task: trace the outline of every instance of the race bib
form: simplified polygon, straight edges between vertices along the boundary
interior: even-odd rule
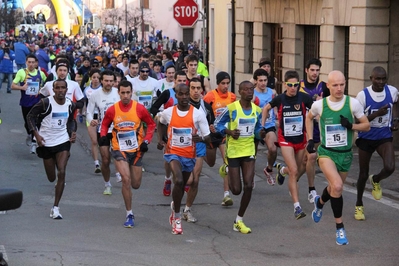
[[[171,142],[172,146],[182,148],[188,147],[192,146],[192,128],[177,128],[173,127],[172,130],[172,135]]]
[[[343,125],[337,124],[333,124],[335,125],[326,125],[325,128],[325,132],[326,142],[325,146],[328,147],[340,147],[347,146],[347,129],[342,126]]]
[[[303,117],[301,116],[295,116],[291,117],[284,117],[284,121],[283,119],[284,125],[284,136],[298,136],[303,134]]]
[[[132,150],[138,148],[138,143],[135,131],[127,131],[125,132],[118,132],[117,135],[118,143],[119,145],[120,151],[125,151]]]
[[[53,112],[52,114],[51,123],[51,127],[54,128],[60,129],[65,128],[68,117],[68,113],[66,112]]]
[[[39,82],[37,81],[33,81],[28,79],[27,82],[28,87],[25,92],[26,95],[38,95],[39,91]]]
[[[373,127],[378,128],[385,127],[389,126],[390,120],[391,107],[386,110],[388,111],[387,114],[383,115],[384,116],[379,116],[375,117],[371,122],[370,120],[370,126]],[[379,110],[377,109],[373,109],[372,108],[371,113],[377,112]]]
[[[253,135],[254,134],[255,122],[256,124],[255,118],[239,118],[238,123],[238,128],[240,131],[240,137],[249,137]]]
[[[141,95],[139,96],[138,97],[138,102],[143,105],[146,109],[150,109],[152,105],[152,96],[150,95]]]

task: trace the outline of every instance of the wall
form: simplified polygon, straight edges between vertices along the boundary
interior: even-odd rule
[[[210,13],[209,17],[210,21],[210,35],[209,46],[210,50],[209,59],[209,69],[211,88],[216,88],[216,74],[221,71],[227,72],[231,74],[231,30],[232,22],[228,19],[231,18],[231,1],[227,0],[210,0],[209,2],[210,8]],[[211,11],[212,9],[215,11]]]

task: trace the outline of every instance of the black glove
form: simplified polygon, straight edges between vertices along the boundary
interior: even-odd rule
[[[147,152],[148,150],[148,144],[146,142],[142,142],[140,146],[140,151],[143,152]]]
[[[352,129],[353,125],[353,124],[349,122],[348,118],[344,117],[345,116],[340,115],[341,119],[340,122],[342,126],[350,130]]]
[[[315,153],[316,151],[314,147],[314,141],[313,139],[309,139],[307,143],[307,147],[306,148],[308,152],[308,153],[312,154],[310,153]]]

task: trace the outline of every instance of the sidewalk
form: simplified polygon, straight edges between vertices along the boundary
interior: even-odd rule
[[[381,187],[383,191],[383,197],[392,198],[390,199],[399,200],[399,181],[398,177],[399,173],[399,150],[395,150],[395,155],[396,169],[394,173],[389,177],[381,182]],[[345,184],[352,187],[356,189],[357,182],[359,170],[359,162],[358,149],[354,144],[353,149],[353,160],[352,165],[347,178]],[[370,174],[375,174],[379,172],[382,166],[382,160],[379,155],[375,152],[372,157],[370,163]],[[259,144],[258,149],[259,149],[258,156],[266,156],[267,150],[265,146]],[[317,167],[316,173],[316,177],[322,180],[326,180],[324,176],[320,169]],[[284,162],[280,149],[279,148],[277,160]],[[368,181],[366,184],[366,191],[371,192],[372,187]]]

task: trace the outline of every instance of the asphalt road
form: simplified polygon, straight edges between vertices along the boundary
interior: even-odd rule
[[[66,265],[251,265],[399,265],[399,229],[398,172],[382,183],[384,196],[382,200],[376,202],[369,191],[365,192],[366,221],[355,221],[353,217],[356,192],[353,186],[357,173],[356,158],[343,194],[344,200],[343,218],[349,242],[347,246],[335,245],[335,228],[332,211],[329,204],[325,206],[322,221],[316,225],[311,218],[312,205],[307,200],[307,182],[304,176],[300,181],[300,202],[307,216],[300,220],[295,220],[292,205],[287,186],[267,186],[262,171],[265,160],[265,150],[261,147],[256,167],[256,187],[244,218],[245,223],[252,228],[252,234],[244,235],[233,231],[233,222],[237,214],[240,196],[233,196],[234,206],[227,208],[221,207],[223,193],[222,180],[217,173],[222,160],[218,157],[216,166],[212,168],[205,166],[201,178],[199,192],[193,208],[193,213],[199,219],[196,224],[183,222],[184,235],[172,235],[168,221],[171,198],[163,196],[162,192],[164,175],[162,153],[156,149],[155,138],[144,158],[145,170],[141,189],[133,191],[133,209],[136,219],[136,226],[131,229],[124,228],[125,210],[120,190],[122,184],[115,182],[113,165],[112,174],[113,195],[107,197],[102,194],[104,186],[101,175],[95,174],[92,160],[88,153],[88,136],[83,124],[79,124],[77,143],[73,145],[67,169],[66,186],[60,205],[63,220],[54,220],[49,217],[54,195],[54,184],[47,181],[42,162],[37,156],[30,154],[25,142],[25,133],[19,104],[19,91],[8,95],[3,88],[0,92],[1,119],[0,132],[0,188],[18,188],[24,192],[24,200],[21,208],[0,215],[0,250],[10,265]],[[323,175],[318,173],[316,180],[316,187],[319,193],[326,185]],[[371,169],[377,171],[380,165],[375,155]],[[280,155],[278,161],[283,162]]]

